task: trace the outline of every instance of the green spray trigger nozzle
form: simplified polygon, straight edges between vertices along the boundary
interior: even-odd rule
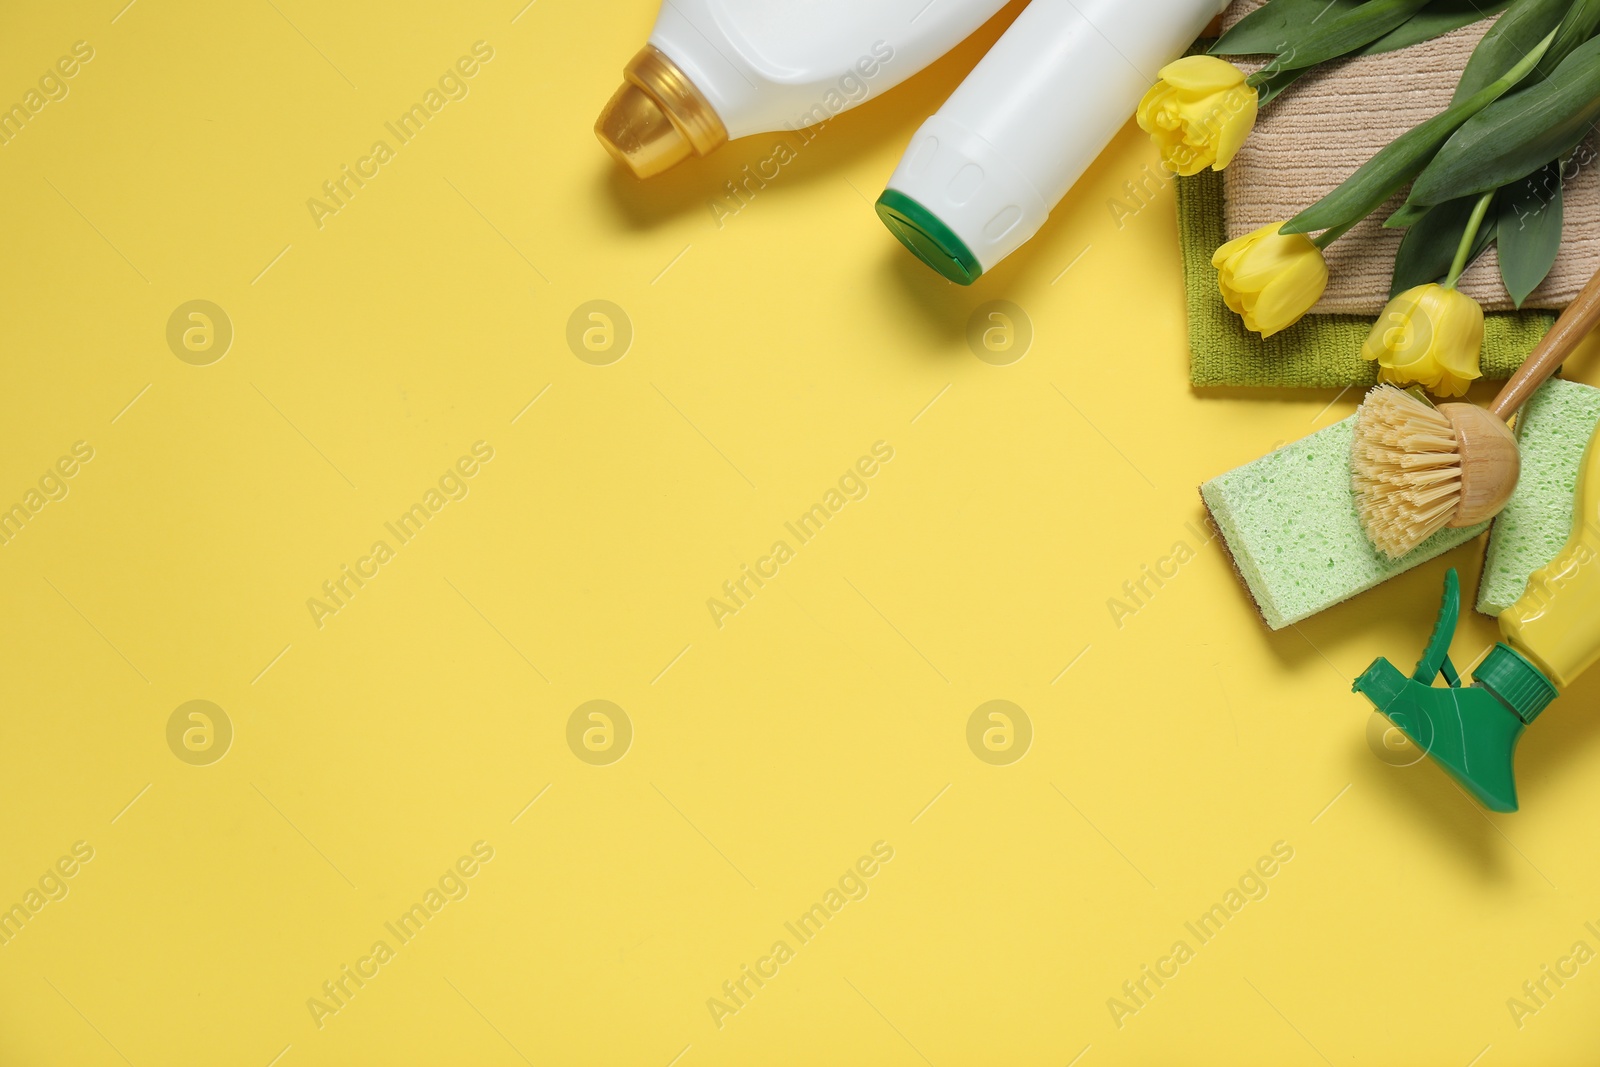
[[[1414,681],[1431,687],[1435,678],[1442,670],[1450,687],[1459,688],[1460,679],[1448,657],[1448,651],[1457,626],[1460,610],[1460,585],[1457,571],[1452,567],[1446,574],[1444,591],[1438,617],[1428,644],[1412,676]]]
[[[1556,691],[1526,659],[1505,644],[1499,644],[1474,672],[1474,684],[1465,688],[1448,655],[1460,611],[1460,582],[1455,568],[1447,572],[1440,610],[1431,637],[1410,679],[1380,656],[1355,681],[1353,690],[1362,694],[1405,735],[1485,807],[1505,813],[1517,810],[1513,757],[1521,732]],[[1511,687],[1495,683],[1501,672],[1515,671],[1517,680],[1527,685],[1529,671],[1548,689],[1548,696],[1534,708],[1531,701],[1507,701],[1496,695]],[[1448,686],[1432,684],[1441,672]]]

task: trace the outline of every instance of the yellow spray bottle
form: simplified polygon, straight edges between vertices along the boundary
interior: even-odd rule
[[[1565,546],[1549,564],[1532,575],[1522,598],[1500,615],[1501,630],[1507,641],[1537,666],[1557,688],[1565,689],[1600,657],[1600,428],[1588,446],[1580,466],[1571,535]]]
[[[1552,562],[1533,574],[1522,597],[1499,616],[1502,639],[1472,672],[1472,685],[1464,687],[1447,654],[1460,609],[1459,579],[1453,568],[1447,574],[1444,599],[1434,633],[1415,671],[1409,678],[1380,656],[1353,685],[1411,740],[1484,805],[1495,811],[1517,811],[1513,761],[1514,748],[1527,724],[1600,657],[1600,432],[1597,428],[1580,465],[1571,536]],[[1434,686],[1434,679],[1442,673],[1448,685]]]

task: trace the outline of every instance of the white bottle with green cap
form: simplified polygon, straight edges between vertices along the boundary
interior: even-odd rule
[[[1229,1],[1207,0],[1033,0],[939,111],[919,129],[877,203],[878,214],[899,240],[924,262],[952,281],[969,285],[1033,236],[1054,208],[1129,118],[1163,66],[1182,55]]]

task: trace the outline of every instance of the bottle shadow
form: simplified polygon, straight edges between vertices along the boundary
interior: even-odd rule
[[[1487,813],[1441,769],[1425,757],[1407,766],[1392,766],[1377,758],[1361,740],[1353,740],[1348,752],[1352,780],[1359,789],[1374,788],[1382,793],[1381,807],[1409,823],[1429,829],[1436,840],[1444,840],[1480,880],[1490,879],[1503,884],[1513,882],[1518,875],[1516,868],[1525,859],[1506,846],[1507,841]]]

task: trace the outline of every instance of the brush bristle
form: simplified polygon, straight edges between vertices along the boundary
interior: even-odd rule
[[[1440,411],[1402,390],[1389,385],[1380,385],[1369,393],[1358,412],[1352,451],[1352,481],[1364,529],[1375,547],[1394,560],[1406,555],[1453,520],[1461,495],[1461,462],[1456,434],[1450,420]]]

